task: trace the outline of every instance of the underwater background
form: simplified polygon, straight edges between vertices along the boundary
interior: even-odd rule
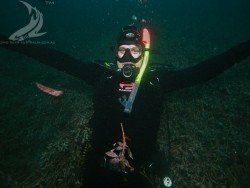
[[[88,126],[88,122],[93,113],[92,100],[94,89],[83,81],[58,71],[24,55],[0,47],[0,95],[1,99],[0,108],[0,187],[33,187],[37,186],[52,187],[76,187],[84,185],[84,177],[82,171],[85,164],[85,154],[90,146],[88,141],[91,137],[91,130]],[[43,15],[43,26],[40,32],[48,32],[44,35],[31,40],[36,41],[48,41],[43,46],[61,51],[83,61],[102,60],[114,61],[114,56],[110,49],[115,43],[116,37],[122,26],[133,23],[140,24],[142,19],[146,19],[153,33],[152,47],[159,53],[151,55],[152,64],[160,63],[170,67],[183,68],[194,65],[208,58],[223,52],[233,46],[250,38],[250,0],[140,0],[84,0],[62,0],[58,1],[26,0],[32,7],[36,7]],[[249,58],[243,62],[234,66],[219,76],[204,84],[171,93],[165,96],[165,107],[161,122],[158,141],[162,150],[166,150],[170,147],[171,161],[171,178],[176,187],[246,187],[250,184],[249,180],[250,170],[250,132],[249,117],[250,96],[249,73]],[[2,0],[0,8],[0,34],[8,36],[29,23],[30,18],[26,7],[17,0]],[[65,92],[61,97],[54,97],[41,92],[36,86],[36,81]],[[168,142],[170,138],[171,147]]]

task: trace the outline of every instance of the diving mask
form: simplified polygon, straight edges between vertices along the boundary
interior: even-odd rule
[[[142,49],[141,46],[131,45],[121,45],[117,50],[117,56],[116,60],[120,62],[121,63],[129,62],[133,63],[137,63],[141,58],[142,53]]]

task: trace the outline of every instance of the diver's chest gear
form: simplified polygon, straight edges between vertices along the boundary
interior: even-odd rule
[[[125,51],[124,55],[121,57],[116,56],[118,57],[116,57],[116,61],[119,61],[121,63],[129,62],[136,63],[141,59],[141,53],[139,57],[136,58],[135,59],[131,53],[131,51],[128,47]]]
[[[128,83],[126,82],[120,82],[119,85],[119,91],[130,92],[131,92],[134,87],[135,83],[133,82]]]

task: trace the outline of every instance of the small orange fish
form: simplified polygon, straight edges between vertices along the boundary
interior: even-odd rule
[[[42,91],[53,96],[57,96],[55,97],[62,95],[63,93],[63,91],[53,89],[43,85],[37,82],[36,83],[37,87]]]

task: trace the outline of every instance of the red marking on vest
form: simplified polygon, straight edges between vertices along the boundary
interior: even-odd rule
[[[127,90],[132,90],[134,87],[134,83],[129,83],[121,82],[120,84],[119,82],[120,89]]]

